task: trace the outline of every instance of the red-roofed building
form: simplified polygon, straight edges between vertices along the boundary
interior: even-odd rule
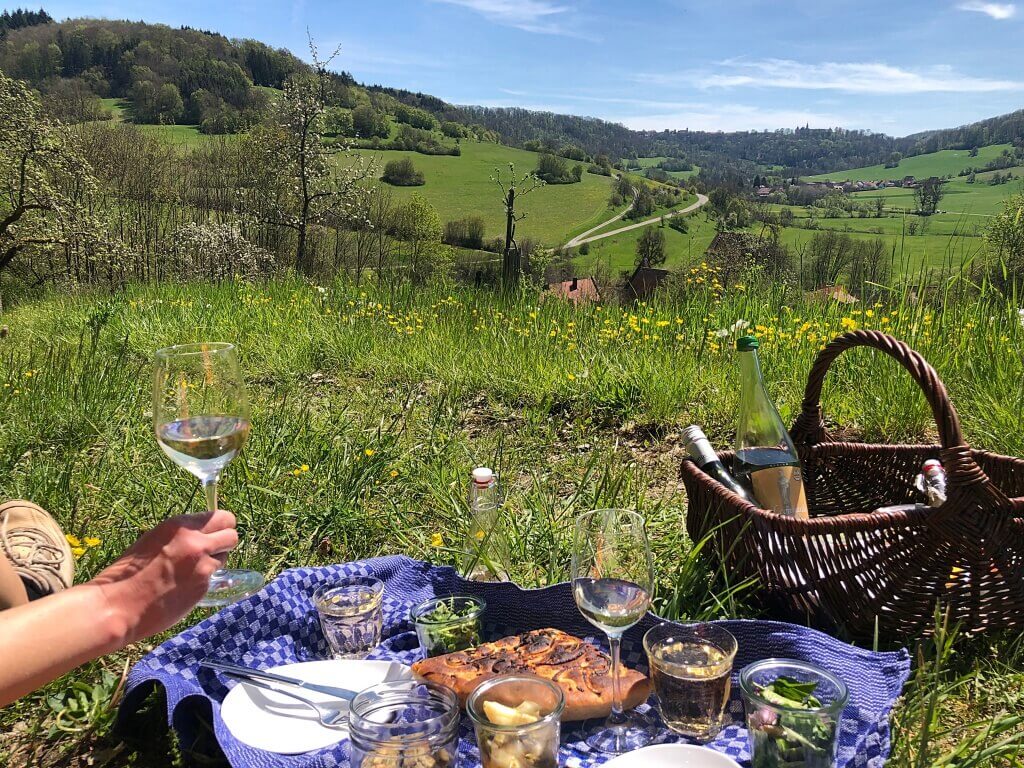
[[[547,285],[546,294],[555,297],[568,300],[574,303],[587,302],[598,302],[601,298],[600,291],[594,279],[589,277],[581,278],[573,277],[572,279]]]

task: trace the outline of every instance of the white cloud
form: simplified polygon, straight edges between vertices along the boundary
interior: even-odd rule
[[[828,62],[806,63],[783,59],[745,60],[732,59],[721,62],[715,70],[692,70],[675,73],[653,73],[637,75],[639,81],[663,86],[682,85],[704,89],[752,87],[806,90],[830,90],[854,93],[895,95],[938,92],[981,93],[1024,89],[1024,82],[974,77],[960,74],[945,64],[918,70],[909,70],[879,62],[847,63]]]
[[[568,6],[554,4],[548,0],[436,0],[434,1],[462,7],[472,10],[497,23],[523,30],[536,33],[578,36],[577,32],[561,23],[565,18],[565,14],[570,10]]]
[[[996,20],[1004,20],[1012,18],[1016,15],[1017,9],[1016,5],[1012,3],[1005,3],[983,2],[979,0],[970,0],[967,2],[963,2],[957,5],[958,9],[963,11],[976,12],[985,14]]]
[[[692,130],[713,131],[772,130],[782,128],[793,128],[808,125],[813,128],[826,128],[839,126],[856,127],[859,121],[855,117],[795,109],[767,109],[743,104],[695,105],[685,110],[654,114],[625,115],[616,120],[635,130],[688,129]]]

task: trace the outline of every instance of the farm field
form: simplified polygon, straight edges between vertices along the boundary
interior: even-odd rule
[[[410,157],[418,170],[424,173],[426,184],[418,187],[389,187],[398,200],[414,194],[420,194],[435,207],[443,221],[479,215],[485,220],[487,238],[503,236],[505,229],[504,213],[498,188],[491,179],[498,168],[507,180],[509,163],[514,163],[518,177],[536,168],[539,154],[496,144],[462,140],[460,156],[428,156],[414,152],[391,150],[375,151],[358,149],[357,154],[376,159],[378,177],[387,161],[401,157]],[[574,235],[615,214],[608,206],[613,179],[585,172],[580,183],[561,185],[546,185],[524,197],[517,203],[517,210],[527,214],[526,218],[517,224],[517,238],[530,238],[556,247]]]
[[[965,177],[955,177],[943,185],[944,196],[939,205],[939,210],[976,216],[989,216],[998,212],[1003,201],[1008,197],[1022,189],[1022,183],[1018,180],[993,186],[986,182],[992,174],[978,174],[975,184],[968,184]],[[911,211],[917,208],[912,189],[888,188],[880,191],[868,191],[852,193],[853,198],[861,202],[880,197],[886,201],[887,206]],[[1016,167],[1006,170],[1013,172],[1016,177],[1024,174],[1024,168]]]
[[[976,157],[969,157],[969,150],[944,150],[937,152],[903,158],[896,168],[886,168],[882,164],[806,177],[806,180],[859,181],[898,180],[910,175],[920,178],[951,175],[955,176],[962,170],[969,167],[981,167],[1000,156],[1004,150],[1012,147],[1008,144],[999,144],[980,147]]]
[[[583,274],[590,274],[599,263],[602,269],[613,275],[635,268],[636,244],[646,228],[641,228],[590,243],[588,254],[576,257]],[[700,261],[715,235],[714,225],[707,220],[703,213],[697,212],[686,217],[690,232],[683,234],[667,226],[660,228],[665,237],[667,260],[664,266],[670,269]],[[660,223],[651,226],[660,227]]]
[[[529,293],[507,296],[440,285],[379,294],[338,282],[324,287],[287,279],[254,284],[130,286],[120,294],[53,295],[6,313],[9,332],[0,366],[1,493],[39,501],[74,535],[99,539],[77,561],[81,580],[97,572],[144,528],[199,504],[194,482],[165,459],[154,441],[148,411],[150,354],[156,346],[211,337],[237,340],[253,403],[253,433],[246,450],[225,476],[223,503],[239,516],[242,543],[232,563],[275,574],[290,566],[325,564],[397,551],[443,564],[455,564],[465,527],[461,500],[468,470],[481,462],[495,466],[505,483],[515,579],[533,587],[565,578],[569,556],[566,521],[580,509],[617,505],[638,508],[648,520],[658,576],[654,608],[663,617],[692,619],[757,615],[763,610],[751,585],[724,587],[683,531],[687,502],[677,480],[681,426],[701,422],[716,445],[728,445],[736,410],[736,361],[714,331],[742,318],[761,328],[763,360],[770,391],[787,421],[798,411],[803,382],[822,341],[853,325],[886,329],[918,348],[944,376],[973,446],[1024,455],[1023,358],[1005,351],[1024,345],[1015,303],[949,297],[941,311],[909,306],[899,297],[864,310],[805,304],[769,287],[721,294],[706,290],[637,307],[574,307]],[[161,730],[136,734],[126,744],[111,730],[113,711],[102,706],[115,690],[122,668],[146,651],[142,644],[90,665],[0,712],[0,755],[12,765],[59,766],[61,754],[111,755],[106,766],[165,765],[171,748]],[[825,391],[826,412],[858,438],[893,442],[934,440],[930,413],[911,379],[883,356],[851,355]],[[957,659],[976,682],[943,692],[931,754],[991,737],[984,724],[1008,706],[1024,680],[1010,668],[1020,648],[996,637],[958,647]],[[911,687],[895,718],[895,768],[914,767],[920,730],[937,677]],[[965,707],[989,714],[977,725],[962,722]],[[927,647],[920,676],[933,674]],[[11,730],[18,721],[31,723],[34,731]]]
[[[190,148],[200,145],[213,137],[199,131],[197,125],[159,125],[141,124],[136,126],[144,133],[156,136],[172,144],[186,148]],[[112,112],[114,122],[122,122],[130,119],[131,105],[129,101],[119,98],[104,98],[99,100],[104,107]]]
[[[669,158],[665,156],[659,156],[655,157],[641,157],[637,158],[637,164],[643,169],[654,167]],[[691,171],[668,171],[669,176],[678,179],[687,179],[695,176],[699,174],[700,170],[699,166],[694,165]]]
[[[1003,200],[1021,189],[1021,181],[1015,180],[1004,184],[992,185],[988,183],[995,172],[976,173],[976,182],[971,184],[957,173],[966,168],[979,168],[1000,156],[1011,145],[999,144],[979,148],[978,157],[971,158],[967,150],[947,150],[903,159],[897,168],[889,169],[879,165],[807,177],[806,180],[857,181],[898,180],[910,175],[920,178],[953,175],[943,186],[944,196],[939,205],[941,211],[987,216],[998,212]],[[889,207],[911,211],[917,209],[913,189],[888,188],[880,191],[854,192],[853,198],[862,202],[881,197]],[[1024,176],[1024,167],[1015,167],[998,171],[1003,174],[1010,172],[1017,177]]]

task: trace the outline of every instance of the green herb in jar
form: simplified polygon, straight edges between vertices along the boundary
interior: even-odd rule
[[[753,749],[752,768],[831,768],[833,761],[832,751],[837,723],[835,719],[827,714],[818,712],[822,704],[814,694],[818,686],[815,681],[803,682],[783,675],[765,686],[756,686],[757,693],[769,704],[788,710],[807,710],[807,714],[790,711],[761,710],[750,720]]]
[[[480,606],[468,600],[453,597],[437,601],[435,606],[428,612],[415,619],[421,644],[428,656],[441,655],[471,648],[480,644],[479,621]]]

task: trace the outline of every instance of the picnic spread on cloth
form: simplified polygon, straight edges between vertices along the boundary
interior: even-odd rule
[[[457,594],[481,596],[487,603],[482,625],[484,641],[536,629],[555,628],[607,648],[578,610],[569,583],[525,590],[514,584],[466,581],[451,567],[438,567],[403,556],[391,556],[326,567],[289,569],[255,595],[227,607],[156,648],[132,667],[119,715],[120,727],[129,729],[155,687],[166,692],[167,720],[187,749],[210,723],[218,745],[234,768],[325,768],[349,765],[349,740],[345,737],[332,746],[300,754],[284,755],[253,748],[234,738],[221,716],[221,704],[235,682],[199,664],[205,660],[226,660],[253,668],[264,669],[331,657],[313,602],[317,588],[343,577],[370,576],[384,582],[382,638],[368,658],[397,661],[409,665],[423,657],[409,611],[423,600]],[[881,768],[890,752],[889,714],[910,672],[907,651],[877,653],[857,648],[813,629],[774,621],[728,620],[713,623],[731,632],[738,644],[734,671],[761,659],[784,658],[814,663],[831,671],[850,689],[838,736],[837,768]],[[722,729],[706,746],[749,766],[750,748],[738,687],[734,682]],[[610,756],[593,751],[584,741],[585,723],[563,723],[559,765],[581,768],[605,763]],[[641,637],[662,620],[650,613],[623,635],[622,659],[629,668],[648,670]],[[459,766],[479,766],[479,755],[469,719],[463,715],[458,745]],[[686,741],[661,724],[657,709],[647,703],[636,711],[657,732],[656,743]]]

